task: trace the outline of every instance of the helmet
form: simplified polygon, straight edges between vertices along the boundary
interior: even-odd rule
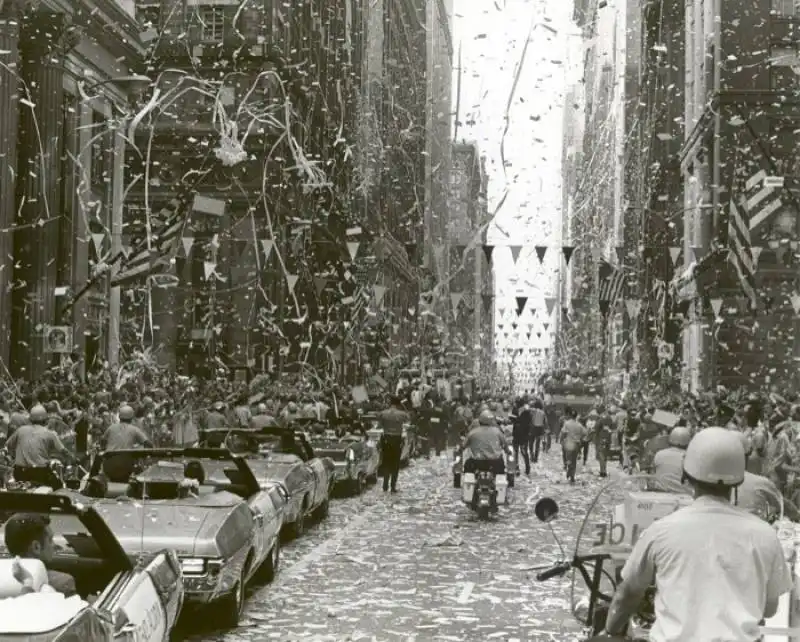
[[[743,482],[745,470],[745,451],[740,436],[735,432],[719,428],[712,427],[704,430],[697,434],[691,441],[687,449],[683,464],[686,475],[698,482],[715,485],[732,486],[737,486]]]
[[[133,409],[130,405],[123,405],[119,410],[119,417],[121,421],[130,421],[134,419],[135,413]]]
[[[224,403],[221,401],[215,401],[212,407],[214,411],[220,411],[224,410]]]
[[[749,456],[751,453],[753,448],[753,444],[752,440],[750,436],[744,433],[739,433],[740,439],[746,456]]]
[[[37,424],[43,424],[47,422],[48,418],[48,414],[43,405],[37,404],[31,409],[29,418],[32,423]]]
[[[688,428],[679,426],[672,429],[669,435],[669,444],[674,447],[682,448],[686,449],[692,439],[691,434]]]
[[[479,416],[478,420],[480,425],[485,426],[491,426],[495,425],[495,417],[493,413],[488,410],[483,410]]]

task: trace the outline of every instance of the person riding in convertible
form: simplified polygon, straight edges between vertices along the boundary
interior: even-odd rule
[[[505,473],[505,455],[508,449],[507,441],[503,432],[496,424],[495,416],[490,410],[483,410],[478,418],[478,426],[472,429],[465,438],[464,449],[469,452],[464,454],[464,473],[474,473],[478,471],[487,471],[499,475]]]

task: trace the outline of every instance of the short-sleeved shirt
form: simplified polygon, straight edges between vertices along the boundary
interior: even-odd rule
[[[9,439],[6,444],[8,451],[14,454],[14,466],[41,468],[48,465],[52,457],[65,452],[65,448],[56,434],[45,426],[39,425],[26,425],[19,428]]]
[[[564,424],[562,430],[563,448],[567,451],[573,451],[581,447],[588,436],[588,431],[579,421],[572,419],[568,419]]]
[[[792,576],[776,533],[768,524],[723,500],[705,496],[697,499],[691,504],[654,523],[642,533],[622,571],[623,579],[641,589],[655,584],[655,622],[650,633],[650,642],[754,642],[760,639],[759,625],[768,602],[774,602],[792,588]]]
[[[404,411],[397,408],[389,408],[378,415],[379,424],[385,435],[402,436],[403,425],[410,422],[410,416]]]
[[[105,450],[109,451],[133,449],[150,441],[148,437],[141,428],[133,424],[127,423],[116,423],[109,427],[106,431],[103,439],[105,443]]]

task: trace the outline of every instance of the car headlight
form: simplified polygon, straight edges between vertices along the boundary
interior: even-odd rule
[[[355,454],[353,449],[348,449],[346,452],[346,457],[347,461],[351,463],[355,461]]]

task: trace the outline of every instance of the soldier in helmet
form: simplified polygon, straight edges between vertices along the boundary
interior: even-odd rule
[[[152,442],[142,429],[135,425],[133,421],[135,418],[135,410],[129,405],[123,405],[119,411],[119,422],[112,424],[106,431],[101,440],[101,447],[106,451],[134,449],[141,446],[147,448],[152,446]]]
[[[65,447],[57,435],[47,426],[49,419],[48,413],[43,406],[37,404],[30,411],[29,422],[16,430],[7,441],[6,446],[8,451],[14,458],[14,477],[16,481],[52,487],[57,490],[61,485],[52,473],[49,464],[51,460],[57,458],[71,461],[74,457]]]

